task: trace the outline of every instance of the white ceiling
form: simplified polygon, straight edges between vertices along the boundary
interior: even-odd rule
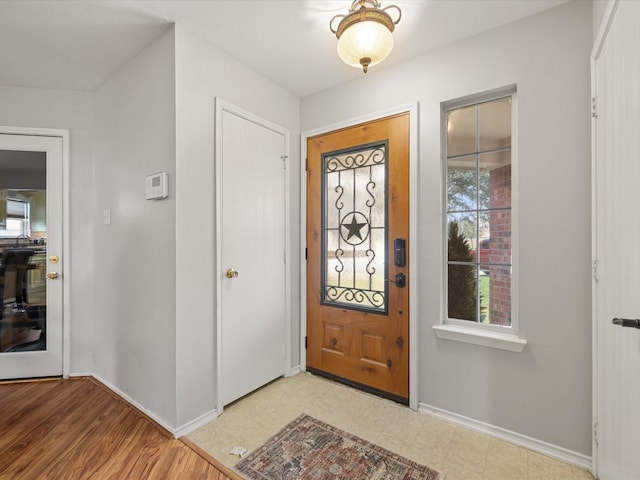
[[[327,25],[334,15],[347,13],[352,0],[25,0],[0,0],[0,85],[80,90],[93,90],[152,42],[173,22],[179,23],[299,97],[303,97],[363,75],[361,71],[341,63],[336,54],[336,40]],[[569,0],[383,0],[383,7],[395,4],[402,8],[402,18],[395,31],[395,48],[383,64],[372,68],[368,74],[429,51],[559,5]]]

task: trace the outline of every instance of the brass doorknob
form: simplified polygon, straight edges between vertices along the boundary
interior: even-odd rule
[[[226,277],[231,279],[234,278],[238,277],[239,274],[238,271],[232,268],[229,268],[226,272]]]
[[[59,276],[60,275],[56,272],[50,272],[46,274],[46,278],[50,280],[53,280],[58,278]]]

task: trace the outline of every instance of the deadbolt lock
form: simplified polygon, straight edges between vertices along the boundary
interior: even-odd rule
[[[50,263],[54,264],[58,263],[59,260],[58,256],[54,255],[53,255],[49,257],[49,259]]]

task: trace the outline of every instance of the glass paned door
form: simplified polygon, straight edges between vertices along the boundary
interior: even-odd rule
[[[0,221],[0,297],[2,301],[0,312],[0,379],[54,376],[62,374],[62,224],[62,137],[0,134],[0,213],[3,217]]]

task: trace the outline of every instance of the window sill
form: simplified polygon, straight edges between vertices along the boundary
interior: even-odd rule
[[[521,353],[527,344],[527,340],[520,338],[516,335],[461,326],[453,325],[435,325],[433,328],[438,338],[456,341],[494,348]]]

